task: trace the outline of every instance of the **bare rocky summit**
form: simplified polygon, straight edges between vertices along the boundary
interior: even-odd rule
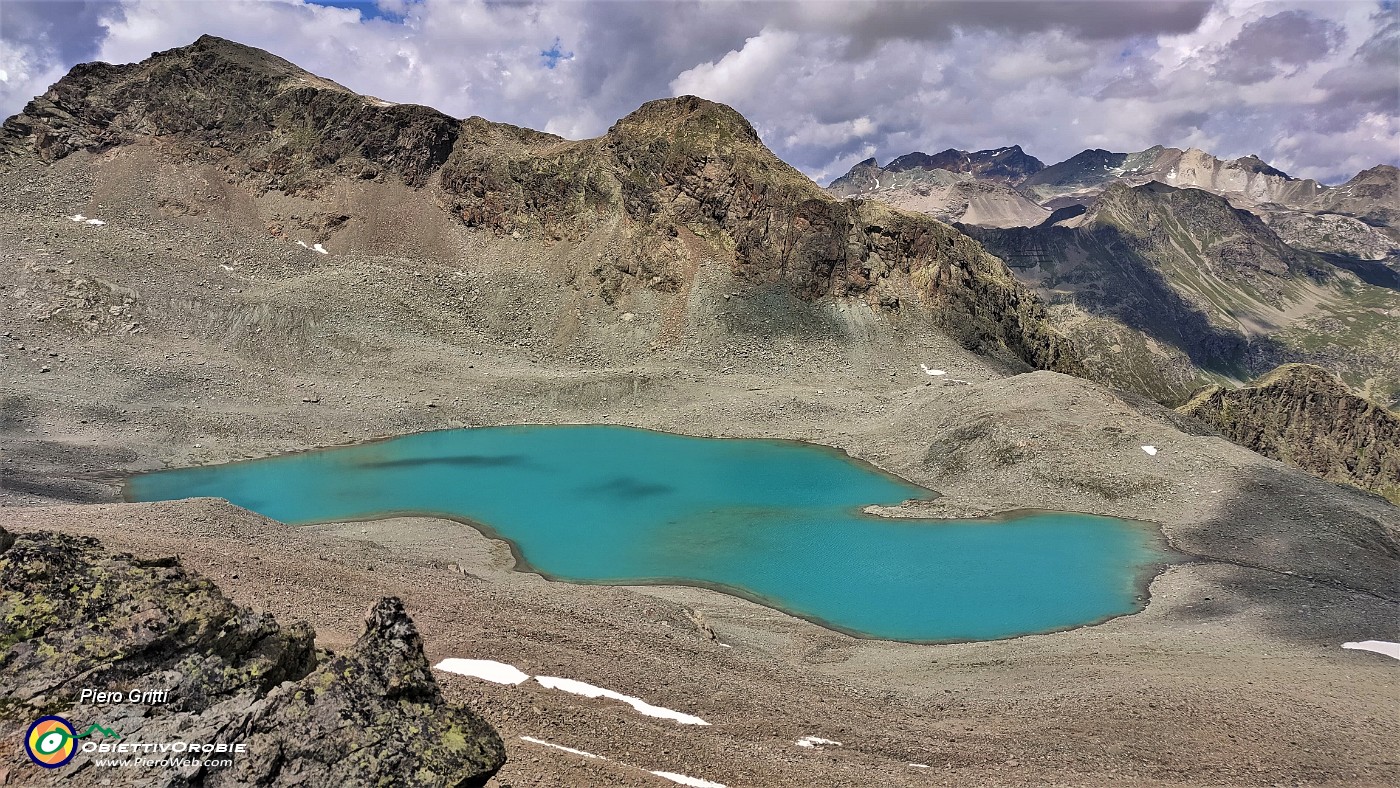
[[[1197,393],[1178,410],[1205,423],[1236,443],[1325,479],[1347,483],[1379,493],[1400,505],[1400,415],[1352,392],[1333,375],[1315,365],[1289,364],[1278,368],[1250,386],[1238,390],[1212,386]]]
[[[128,742],[190,741],[247,745],[247,751],[230,756],[233,765],[208,768],[197,763],[169,770],[86,768],[63,776],[63,784],[195,786],[271,785],[341,786],[382,785],[470,787],[483,785],[504,764],[504,748],[495,731],[467,708],[448,705],[442,698],[424,657],[422,640],[398,599],[384,598],[370,610],[359,640],[338,656],[314,650],[312,627],[302,622],[283,629],[270,615],[233,604],[211,581],[183,569],[178,558],[140,560],[126,554],[110,555],[96,539],[46,532],[13,535],[0,532],[0,699],[0,741],[17,742],[34,718],[58,713],[82,728],[97,722]],[[80,698],[82,687],[124,692],[164,692],[165,702],[107,705]],[[22,785],[38,784],[51,774],[27,762],[16,744],[0,765]]]

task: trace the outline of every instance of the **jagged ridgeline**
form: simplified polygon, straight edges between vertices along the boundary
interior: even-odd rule
[[[312,198],[337,181],[394,179],[411,188],[431,192],[447,217],[481,232],[547,243],[572,242],[596,257],[572,283],[609,301],[638,288],[681,297],[702,259],[727,263],[732,274],[752,286],[780,284],[804,301],[860,300],[879,313],[914,312],[973,350],[1027,366],[1074,373],[1081,369],[1074,346],[1051,327],[1042,304],[996,259],[965,235],[935,220],[869,202],[837,200],[770,152],[744,117],[725,106],[689,96],[649,102],[596,139],[577,141],[472,117],[462,122],[423,106],[395,105],[359,95],[257,49],[206,36],[189,46],[157,54],[137,65],[80,65],[5,124],[0,139],[0,157],[13,163],[33,157],[51,162],[77,151],[97,152],[153,138],[226,170],[258,193],[279,192]]]

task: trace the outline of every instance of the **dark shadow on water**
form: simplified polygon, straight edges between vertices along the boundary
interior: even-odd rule
[[[646,482],[630,477],[618,477],[604,483],[585,487],[577,488],[576,492],[585,495],[618,498],[625,500],[633,500],[669,494],[675,492],[675,488],[669,485]]]
[[[357,467],[368,469],[412,468],[439,465],[462,467],[524,467],[530,464],[528,458],[523,455],[463,455],[450,457],[412,458],[357,463]]]

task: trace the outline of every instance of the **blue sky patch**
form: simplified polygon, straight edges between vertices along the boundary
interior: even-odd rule
[[[573,60],[574,56],[573,51],[563,51],[561,44],[561,39],[556,37],[550,49],[541,51],[540,54],[544,66],[548,69],[554,70],[561,61]]]
[[[306,0],[309,4],[355,10],[359,11],[363,20],[374,19],[383,19],[391,21],[401,21],[401,16],[384,12],[378,5],[375,0]]]

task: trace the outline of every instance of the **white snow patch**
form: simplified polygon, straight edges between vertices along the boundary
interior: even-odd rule
[[[928,765],[916,763],[909,763],[908,765],[912,768],[927,769],[932,768]]]
[[[649,773],[673,782],[693,788],[728,788],[723,784],[677,773],[662,771],[650,771]],[[609,761],[609,758],[581,750],[561,745],[533,737],[527,736],[519,736],[520,740],[587,758],[603,761]],[[634,766],[630,768],[638,768]]]
[[[814,748],[827,745],[836,746],[842,746],[841,742],[810,735],[800,738],[795,744],[798,746],[806,748]]]
[[[697,788],[727,788],[724,784],[714,782],[698,778],[691,777],[676,773],[661,771],[650,771],[651,774],[671,781],[680,784]]]
[[[606,698],[623,702],[631,706],[638,712],[644,715],[673,720],[681,724],[698,725],[710,725],[701,718],[650,704],[640,699],[572,679],[537,675],[534,679],[545,687],[593,698]]]
[[[90,218],[85,221],[86,224],[94,226],[102,226],[106,224],[105,221],[93,218]]]
[[[226,264],[220,263],[221,268],[226,271],[233,271],[234,269],[233,267]]]
[[[324,254],[330,254],[327,250],[323,248],[322,244],[317,243],[312,246],[313,250],[319,253]]]
[[[68,217],[71,221],[78,222],[85,222],[87,217],[81,214],[77,214]]]
[[[1374,640],[1356,642],[1347,642],[1342,644],[1343,649],[1371,651],[1400,660],[1400,643]]]
[[[938,369],[931,369],[926,365],[921,363],[920,366],[924,373],[931,376],[942,376],[947,374],[946,371]]]
[[[1139,448],[1150,456],[1154,456],[1158,453],[1158,449],[1154,446],[1148,445],[1144,445]]]
[[[720,643],[718,643],[719,647],[726,648],[732,648],[732,645],[728,644]]]
[[[436,664],[435,669],[481,679],[500,684],[518,685],[528,680],[531,676],[509,664],[491,660],[454,658],[447,658]]]
[[[529,743],[551,748],[592,759],[607,760],[609,759],[588,752],[572,748],[527,736],[521,736],[520,739]]]
[[[310,248],[305,242],[301,240],[296,240],[296,244],[304,248]]]

